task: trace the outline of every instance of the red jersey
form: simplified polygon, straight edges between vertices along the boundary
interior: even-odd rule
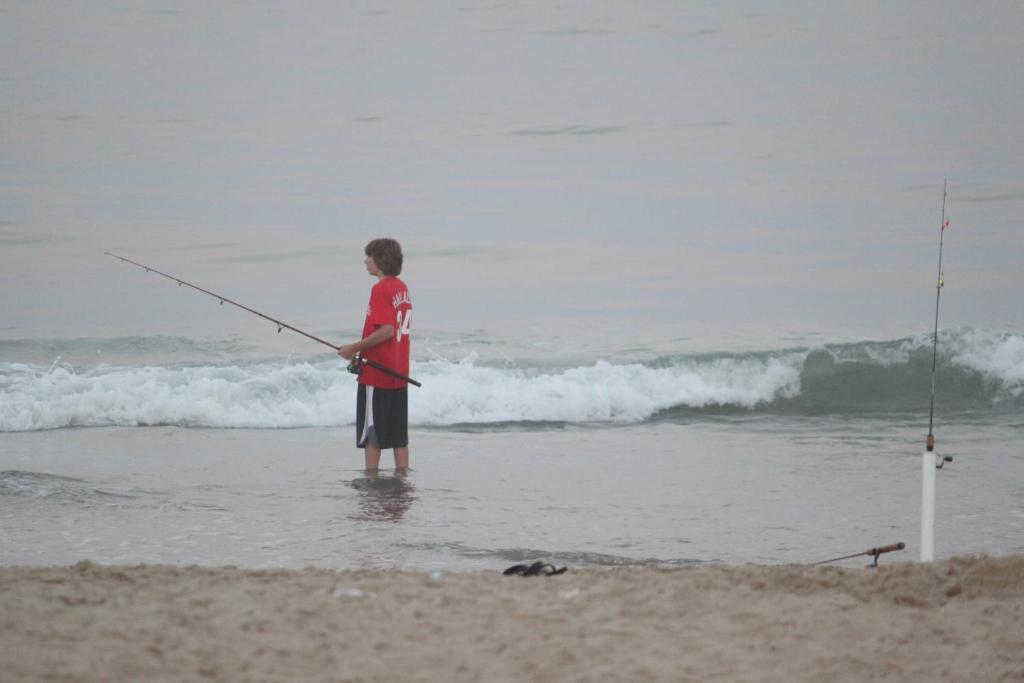
[[[376,362],[405,376],[409,376],[410,342],[409,338],[412,303],[407,286],[398,278],[389,276],[382,279],[372,288],[369,305],[362,335],[364,339],[381,326],[390,325],[394,327],[395,333],[390,339],[372,348],[362,352],[362,357]],[[390,389],[406,387],[407,383],[390,376],[365,364],[357,382],[380,388]]]

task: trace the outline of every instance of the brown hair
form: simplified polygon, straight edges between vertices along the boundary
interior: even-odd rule
[[[397,276],[402,272],[403,256],[400,244],[396,240],[388,238],[378,238],[370,241],[365,248],[365,254],[373,258],[374,262],[383,274],[387,276]]]

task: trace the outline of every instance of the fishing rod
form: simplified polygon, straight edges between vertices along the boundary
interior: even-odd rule
[[[940,458],[934,451],[935,441],[933,430],[936,378],[939,308],[941,293],[944,286],[944,276],[942,266],[944,231],[950,224],[945,215],[947,195],[947,182],[944,178],[938,261],[938,272],[936,288],[935,322],[933,333],[933,351],[928,434],[926,440],[926,449],[922,457],[922,475],[921,520],[920,528],[921,532],[920,555],[922,562],[932,562],[934,557],[935,496],[936,482],[936,470],[940,469],[948,462],[952,462],[953,458],[947,455]]]
[[[945,216],[947,193],[947,182],[944,178],[941,224],[936,292],[935,321],[933,335],[933,357],[931,373],[931,388],[928,435],[926,441],[926,448],[928,452],[934,451],[934,443],[933,426],[936,380],[937,352],[939,309],[941,292],[944,285],[944,279],[942,267],[942,260],[944,231],[949,224]]]
[[[109,252],[104,252],[104,254],[120,260],[121,262],[133,265],[178,283],[179,287],[183,285],[218,299],[221,305],[227,303],[263,318],[277,325],[279,334],[283,329],[288,329],[337,351],[343,348],[307,332],[218,294],[151,267]],[[383,365],[357,354],[352,360],[348,367],[348,371],[358,375],[362,370],[362,365],[366,365],[397,379],[407,382],[418,387],[422,386],[420,382],[405,376]]]
[[[818,562],[812,563],[812,566],[827,564],[863,556],[873,556],[873,563],[868,567],[877,567],[879,556],[886,553],[905,549],[905,545],[902,541],[894,544],[869,549],[862,552]]]

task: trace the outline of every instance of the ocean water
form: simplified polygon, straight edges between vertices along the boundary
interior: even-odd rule
[[[939,453],[956,458],[939,475],[936,554],[1022,551],[1024,338],[1020,301],[1024,151],[1019,3],[815,6],[805,2],[489,3],[326,3],[286,12],[277,3],[176,3],[173,9],[102,0],[88,3],[8,3],[0,31],[5,66],[0,227],[0,563],[161,562],[271,566],[490,568],[541,555],[568,564],[808,562],[902,540],[917,558],[921,453],[928,428],[937,247],[945,239],[935,419]],[[353,443],[354,381],[330,350],[103,254],[116,252],[211,289],[341,344],[358,336],[370,283],[362,263],[363,244],[385,234],[400,239],[417,314],[413,330],[412,470],[405,479],[367,477]]]
[[[903,540],[908,548],[894,560],[917,559],[921,453],[928,424],[932,351],[930,333],[883,341],[838,342],[759,349],[665,353],[658,348],[606,346],[604,359],[556,354],[549,338],[493,339],[481,333],[424,336],[411,370],[424,387],[410,391],[413,468],[404,478],[392,475],[386,453],[379,476],[367,476],[353,443],[354,381],[340,361],[309,346],[300,358],[242,338],[135,337],[0,341],[0,370],[0,494],[4,565],[93,561],[440,569],[495,568],[540,556],[569,566],[817,561]],[[940,332],[935,430],[940,454],[955,457],[939,474],[937,555],[1024,552],[1024,335],[961,327]]]

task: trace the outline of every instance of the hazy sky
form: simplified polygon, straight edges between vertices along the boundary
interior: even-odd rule
[[[0,307],[0,335],[73,334],[98,320],[119,328],[143,307],[110,307],[109,299],[130,283],[101,252],[110,248],[303,315],[354,315],[366,296],[360,249],[368,238],[388,233],[404,241],[417,304],[435,312],[435,326],[494,314],[493,301],[515,316],[633,312],[674,320],[733,319],[885,322],[918,320],[926,330],[933,298],[943,178],[949,178],[945,323],[1020,326],[1024,193],[1024,5],[1018,2],[825,3],[817,2],[311,2],[289,3],[121,2],[5,2],[0,12]],[[338,302],[355,290],[353,307]]]

